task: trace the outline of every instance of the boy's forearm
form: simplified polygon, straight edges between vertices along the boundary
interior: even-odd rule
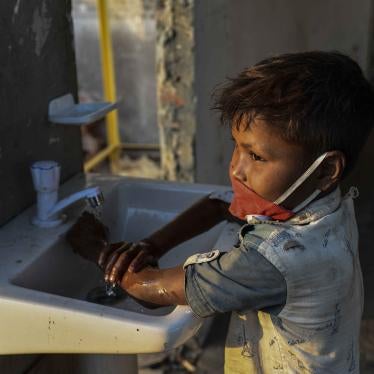
[[[229,204],[214,199],[210,199],[206,196],[179,215],[169,223],[151,235],[148,239],[153,245],[159,249],[158,255],[161,255],[165,253],[170,249],[183,242],[208,230],[229,217],[228,208]]]
[[[148,267],[136,273],[126,272],[121,281],[121,287],[129,294],[135,298],[150,303],[160,305],[183,305],[187,304],[185,296],[184,285],[184,270],[181,266],[169,269],[163,269]]]

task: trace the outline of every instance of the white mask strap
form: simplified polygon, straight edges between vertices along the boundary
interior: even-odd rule
[[[317,189],[309,196],[309,197],[298,205],[293,209],[291,210],[295,213],[299,212],[301,210],[305,207],[318,196],[321,192],[321,190]]]
[[[287,189],[278,199],[273,202],[278,205],[279,205],[287,199],[305,180],[311,175],[327,156],[328,152],[325,153],[318,157],[306,171]],[[320,192],[320,190],[316,190],[313,194],[300,204],[293,210],[295,212],[301,209],[305,206],[317,196]]]

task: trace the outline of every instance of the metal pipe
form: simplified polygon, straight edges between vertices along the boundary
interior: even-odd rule
[[[151,151],[159,151],[160,149],[160,145],[158,144],[130,143],[121,143],[120,146],[121,149],[133,150],[138,151],[146,150]]]
[[[114,145],[109,145],[94,156],[91,159],[84,163],[84,172],[88,172],[103,161],[108,157],[115,151],[116,151],[118,147]]]
[[[97,9],[99,18],[100,34],[100,45],[101,59],[103,83],[104,95],[105,100],[111,102],[117,102],[116,91],[116,84],[114,68],[112,45],[109,23],[109,17],[107,4],[107,0],[97,0]],[[114,164],[118,159],[118,155],[117,148],[120,143],[120,138],[118,124],[118,114],[116,109],[106,116],[106,128],[108,145],[116,148],[109,154],[111,162],[111,167],[113,172]]]

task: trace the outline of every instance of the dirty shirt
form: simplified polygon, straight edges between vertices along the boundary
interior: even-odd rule
[[[266,221],[255,221],[239,228],[238,245],[226,253],[216,249],[209,253],[192,256],[185,262],[185,287],[187,301],[194,312],[203,317],[223,312],[232,311],[225,349],[225,373],[359,373],[359,331],[363,305],[362,275],[358,255],[358,235],[351,193],[341,198],[340,190],[336,189],[328,195],[315,201],[286,222]]]

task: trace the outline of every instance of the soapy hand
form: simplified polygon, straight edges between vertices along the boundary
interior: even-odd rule
[[[122,278],[127,271],[134,273],[138,272],[147,266],[157,266],[157,259],[158,261],[157,253],[158,249],[154,247],[151,243],[146,240],[134,243],[125,243],[109,255],[105,269],[105,280],[108,282],[117,284],[121,282]]]
[[[101,221],[97,219],[94,215],[88,212],[84,212],[77,221],[66,234],[66,239],[76,253],[88,260],[96,263],[102,268],[105,264],[105,260],[109,254],[117,248],[119,244],[110,245],[108,242],[108,237],[109,231],[107,227],[103,225]]]

